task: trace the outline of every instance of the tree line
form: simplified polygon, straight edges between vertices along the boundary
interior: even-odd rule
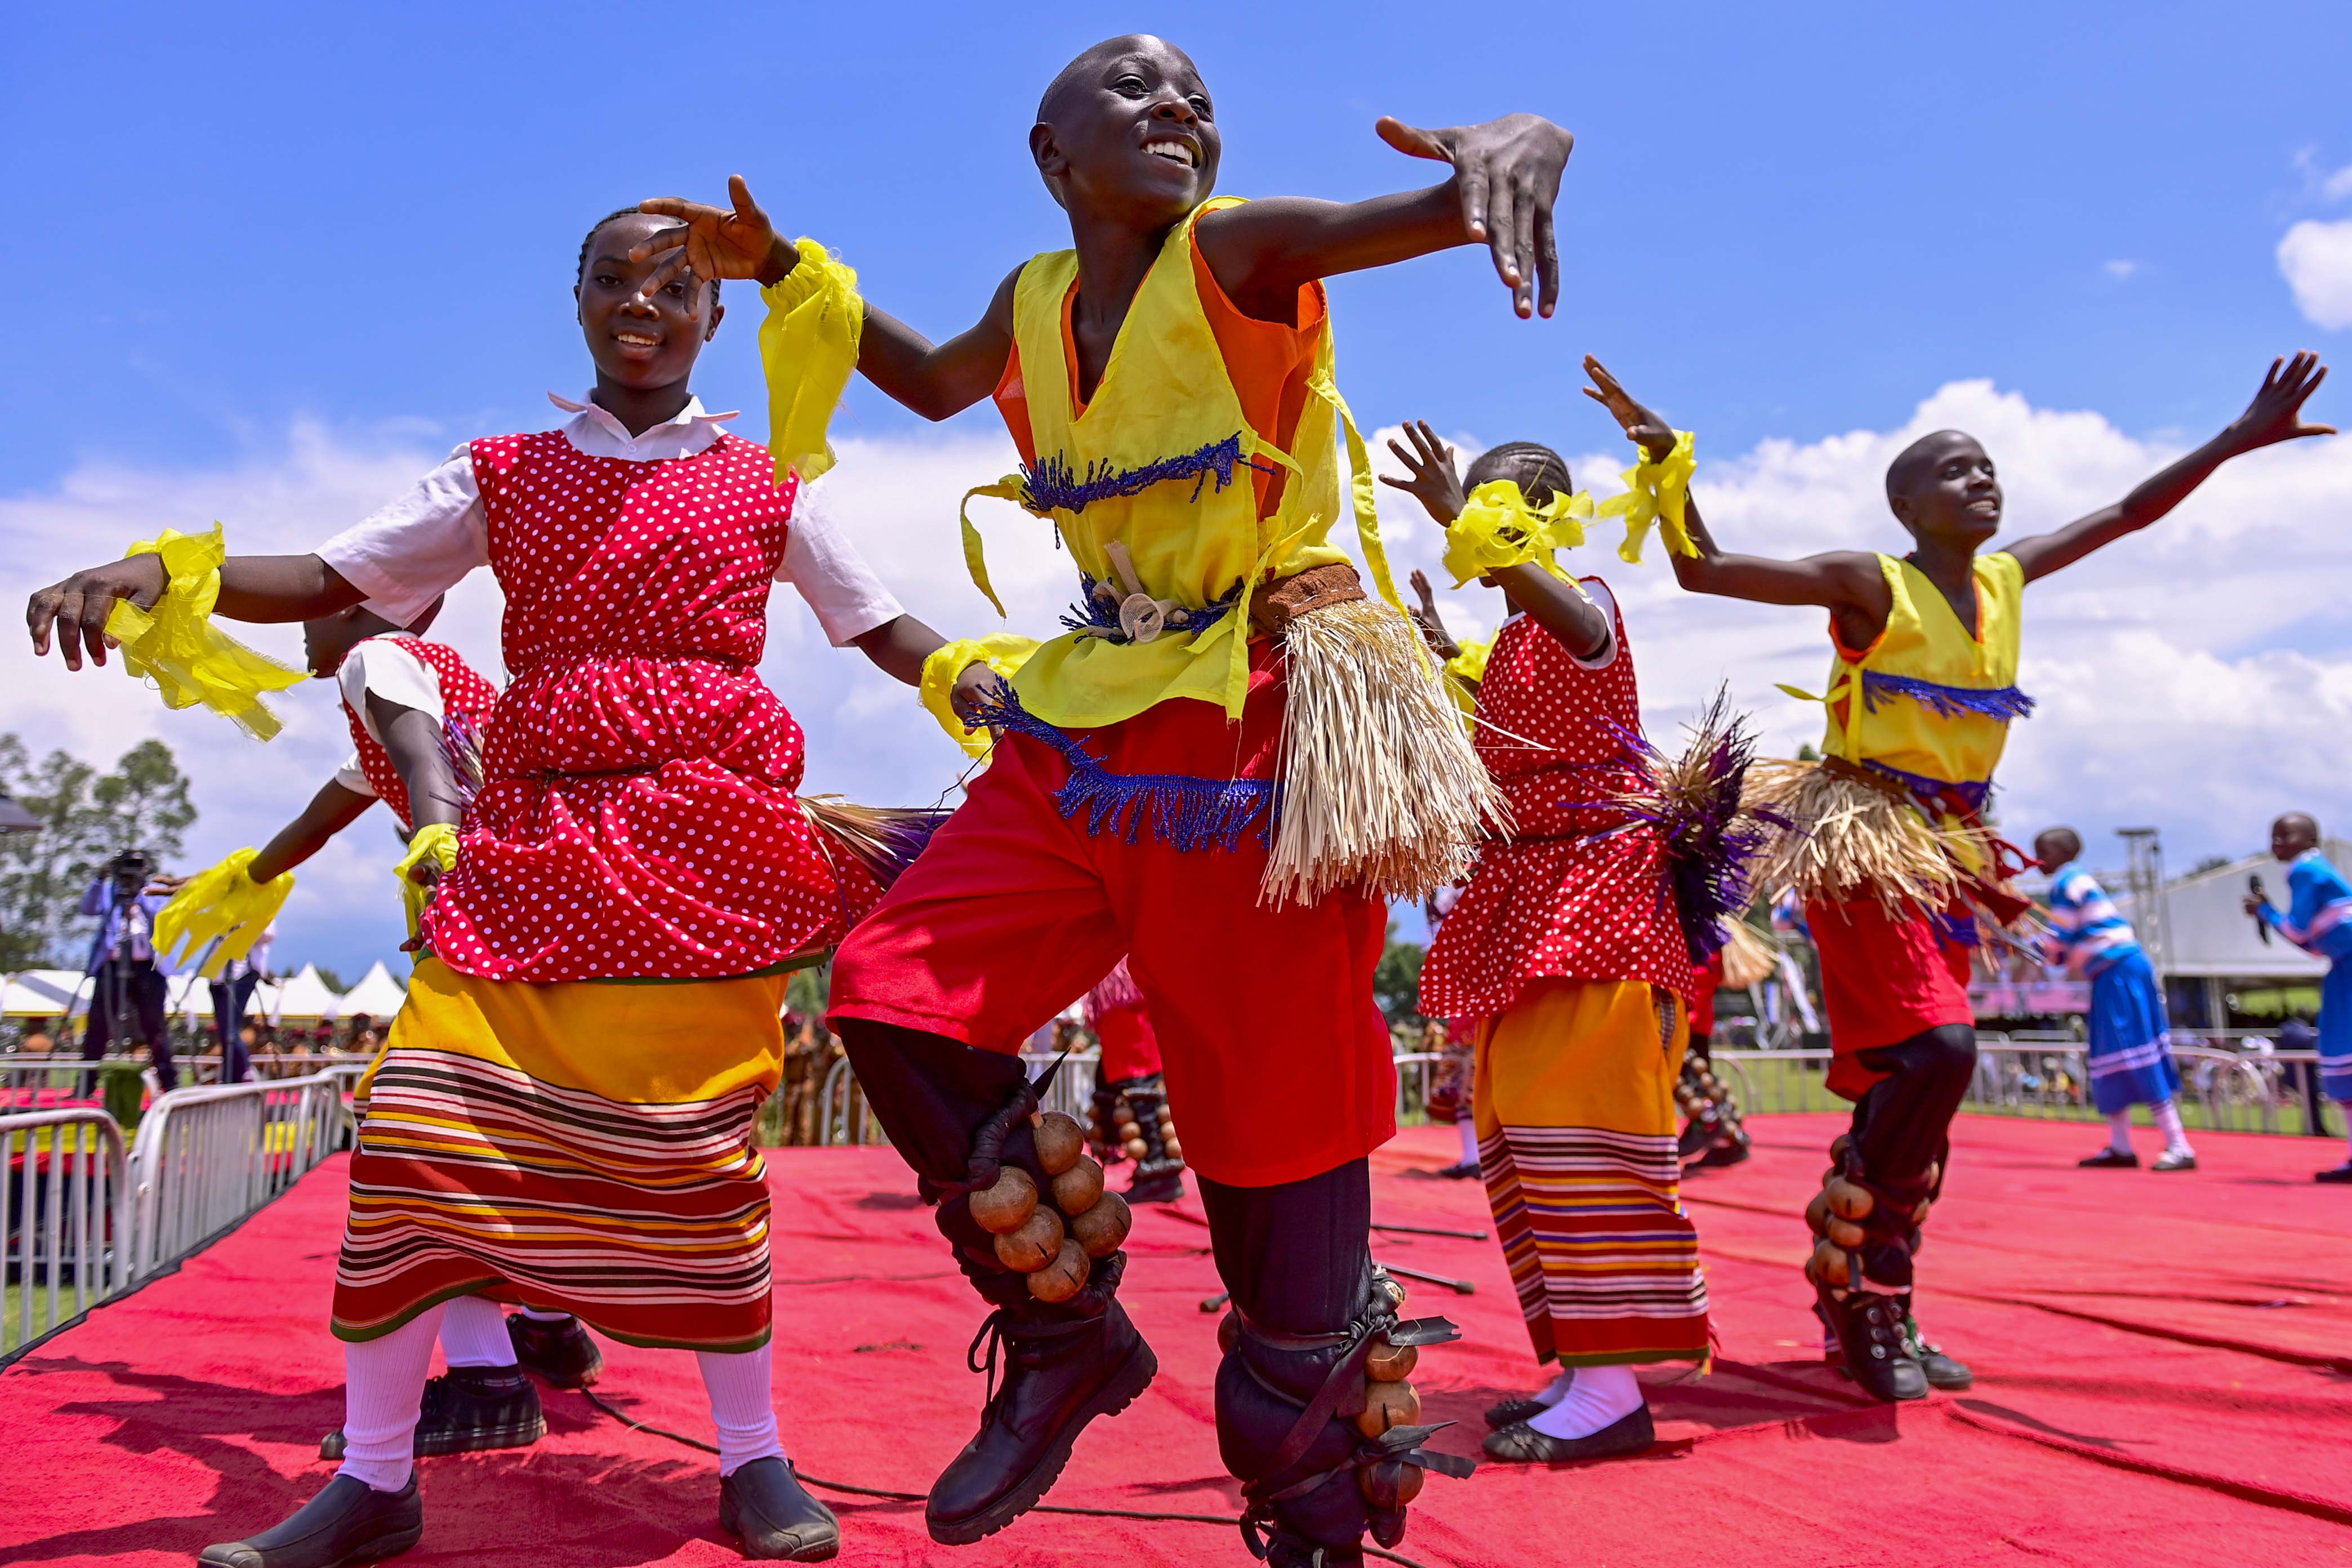
[[[185,831],[197,818],[187,782],[168,745],[150,738],[132,746],[106,772],[60,749],[37,759],[16,734],[0,732],[0,795],[7,795],[38,820],[38,831],[0,834],[0,973],[42,967],[79,968],[87,943],[73,940],[80,922],[75,911],[85,890],[114,855],[133,847],[148,849],[162,861],[180,853]]]

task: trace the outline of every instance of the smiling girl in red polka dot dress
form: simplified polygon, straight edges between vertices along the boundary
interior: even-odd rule
[[[1630,826],[1607,800],[1635,784],[1628,747],[1641,736],[1639,693],[1621,613],[1601,578],[1568,579],[1543,551],[1478,579],[1505,592],[1512,612],[1495,639],[1476,690],[1476,746],[1510,803],[1515,832],[1484,848],[1469,887],[1438,930],[1421,978],[1422,1009],[1430,1016],[1475,1019],[1473,1106],[1482,1173],[1538,1359],[1565,1369],[1536,1398],[1507,1401],[1489,1412],[1488,1457],[1511,1462],[1580,1460],[1637,1451],[1654,1440],[1635,1364],[1704,1361],[1708,1350],[1706,1302],[1694,1226],[1679,1206],[1675,1093],[1698,977],[1669,891],[1667,858],[1660,836]],[[1405,427],[1412,445],[1390,444],[1412,477],[1386,481],[1414,495],[1450,529],[1472,504],[1537,512],[1559,509],[1571,489],[1566,464],[1547,447],[1516,442],[1486,452],[1457,479],[1451,451],[1424,423]]]
[[[345,1465],[299,1513],[252,1540],[206,1549],[205,1563],[296,1568],[392,1555],[415,1543],[423,1516],[409,1452],[445,1302],[469,1294],[578,1318],[616,1339],[698,1352],[719,1439],[722,1523],[757,1558],[814,1560],[837,1551],[838,1523],[801,1489],[782,1457],[770,1396],[769,1198],[752,1124],[779,1078],[785,972],[838,940],[881,890],[856,857],[831,850],[796,798],[805,752],[801,730],[758,674],[772,584],[793,583],[837,646],[853,646],[909,685],[945,640],[905,614],[761,446],[723,432],[688,389],[689,370],[723,316],[718,285],[627,258],[667,222],[629,209],[599,222],[583,244],[576,298],[598,384],[561,429],[471,441],[402,498],[309,556],[230,558],[220,567],[218,613],[248,621],[307,620],[362,602],[400,625],[480,565],[492,568],[506,596],[502,652],[512,677],[484,736],[480,783],[423,922],[426,951],[362,1096],[333,1328],[349,1344]],[[146,556],[69,578],[64,599],[154,603],[164,586]]]

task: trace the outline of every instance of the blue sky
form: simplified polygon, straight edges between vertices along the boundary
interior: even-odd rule
[[[1423,7],[1202,5],[1114,16],[1097,5],[659,8],[640,5],[42,7],[16,16],[0,65],[0,145],[17,211],[31,216],[0,399],[0,586],[21,592],[32,556],[106,557],[178,497],[229,521],[267,510],[291,549],[336,530],[459,438],[553,422],[541,395],[586,381],[567,290],[582,230],[608,208],[655,193],[715,197],[739,170],[786,226],[841,248],[876,301],[938,334],[968,325],[1008,268],[1066,233],[1025,161],[1034,97],[1063,59],[1114,26],[1161,31],[1192,51],[1219,102],[1226,193],[1365,195],[1437,176],[1373,138],[1381,112],[1434,125],[1532,108],[1579,133],[1560,213],[1568,291],[1554,322],[1517,323],[1483,258],[1465,251],[1332,287],[1343,386],[1368,427],[1421,414],[1475,439],[1533,437],[1616,463],[1612,429],[1578,394],[1577,357],[1595,350],[1727,463],[1725,482],[1767,482],[1778,452],[1836,454],[1841,437],[1897,432],[1945,388],[1973,384],[2069,451],[2054,411],[2095,412],[2123,482],[2237,411],[2272,353],[2346,342],[2299,309],[2276,252],[2294,224],[2338,225],[2352,212],[2352,114],[2342,90],[2352,8],[2331,5],[1685,5],[1647,13],[1591,5],[1442,16]],[[2249,583],[2236,624],[2187,651],[2236,671],[2289,669],[2286,705],[2337,701],[2345,621],[2325,603],[2264,610],[2282,585]],[[785,637],[807,665],[779,679],[849,783],[903,781],[895,710],[861,699],[822,713],[831,657]],[[976,482],[999,460],[984,410],[937,432],[857,385],[836,431],[877,461],[919,452]],[[223,828],[259,824],[309,792],[237,771],[235,736],[159,721],[153,730],[201,758],[199,802]],[[1818,625],[1785,615],[1686,675],[1777,702],[1748,655],[1816,663]],[[53,668],[11,679],[0,726],[102,752]],[[697,382],[709,404],[761,412],[748,289]],[[350,969],[381,944],[381,921],[320,907],[316,953]],[[2220,794],[2181,811],[2181,843],[2254,841]],[[2271,471],[2315,506],[2340,491],[2301,454]],[[2064,626],[2135,618],[2119,576],[2104,602],[2068,603]],[[943,551],[953,520],[927,508],[887,525]],[[1729,623],[1649,625],[1680,657]]]

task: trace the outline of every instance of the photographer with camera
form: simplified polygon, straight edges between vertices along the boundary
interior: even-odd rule
[[[130,1026],[149,1045],[159,1089],[166,1092],[176,1086],[178,1077],[165,1021],[168,960],[156,951],[152,937],[161,899],[146,891],[158,868],[152,855],[136,847],[113,856],[82,898],[78,913],[99,920],[84,975],[94,982],[83,1041],[83,1059],[95,1062],[104,1057],[118,1029]],[[95,1092],[95,1073],[84,1073],[80,1092],[86,1097]]]

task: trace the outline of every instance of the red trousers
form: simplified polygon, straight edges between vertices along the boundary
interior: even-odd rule
[[[1125,1007],[1106,1011],[1096,1019],[1095,1029],[1101,1047],[1097,1080],[1107,1085],[1162,1072],[1162,1056],[1147,1010],[1141,1007]]]
[[[1091,834],[1086,811],[1066,818],[1054,797],[1072,771],[1062,753],[1030,736],[1009,734],[929,847],[838,950],[829,1014],[892,1024],[1006,1054],[1126,956],[1154,1023],[1165,1027],[1163,1072],[1189,1165],[1212,1181],[1252,1188],[1307,1179],[1367,1154],[1393,1134],[1395,1080],[1391,1038],[1371,991],[1386,931],[1386,905],[1361,894],[1330,895],[1311,907],[1265,908],[1257,896],[1268,853],[1254,826],[1237,842],[1180,851],[1143,824],[1132,841],[1117,823]],[[1272,779],[1285,696],[1278,679],[1257,668],[1238,728],[1212,703],[1171,699],[1129,721],[1073,734],[1112,774]]]
[[[1806,909],[1807,925],[1820,954],[1823,994],[1833,1056],[1825,1086],[1846,1099],[1857,1100],[1885,1074],[1856,1061],[1856,1053],[1899,1043],[1932,1028],[1948,1025],[1973,1026],[1973,1013],[1967,994],[1970,957],[1968,948],[1944,939],[1924,911],[1892,919],[1874,898],[1834,903],[1812,902]]]

